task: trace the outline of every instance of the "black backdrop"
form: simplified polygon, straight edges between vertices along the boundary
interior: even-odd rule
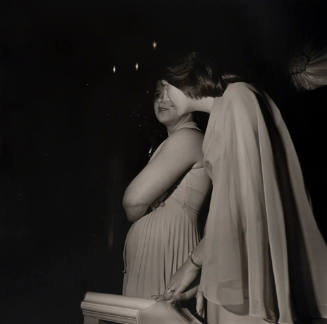
[[[159,62],[173,50],[198,49],[211,52],[226,64],[253,70],[278,104],[289,127],[302,163],[306,182],[312,197],[316,217],[322,231],[326,235],[326,207],[324,201],[326,184],[325,131],[326,87],[307,93],[298,93],[290,86],[286,65],[294,52],[310,40],[317,48],[325,44],[324,32],[326,28],[323,1],[248,1],[242,0],[202,2],[198,4],[181,0],[170,3],[159,1],[155,3],[124,1],[114,4],[108,1],[69,1],[4,1],[1,5],[0,16],[0,161],[1,165],[0,202],[1,318],[3,323],[81,323],[79,304],[86,290],[120,293],[121,288],[122,252],[124,238],[129,225],[120,206],[124,188],[146,161],[149,148],[160,135],[151,111],[151,90]],[[155,39],[158,46],[153,50],[152,43]],[[139,71],[135,70],[135,62],[139,62]]]

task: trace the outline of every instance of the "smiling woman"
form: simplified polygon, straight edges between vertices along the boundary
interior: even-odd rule
[[[126,214],[129,220],[135,222],[127,235],[124,254],[125,258],[125,272],[123,293],[128,296],[149,298],[154,295],[162,295],[171,277],[180,265],[184,262],[199,240],[199,231],[197,225],[197,219],[202,205],[210,188],[210,183],[202,165],[202,144],[203,136],[192,119],[192,114],[178,116],[174,105],[163,96],[162,84],[158,83],[154,107],[156,117],[167,129],[168,137],[158,148],[147,165],[130,184],[124,194],[123,203]]]

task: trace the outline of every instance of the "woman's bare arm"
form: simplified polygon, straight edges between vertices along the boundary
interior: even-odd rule
[[[123,199],[123,206],[128,219],[133,222],[144,216],[151,204],[168,190],[198,161],[202,159],[202,145],[203,135],[196,131],[188,129],[181,129],[168,138],[158,153],[133,180],[126,189]]]

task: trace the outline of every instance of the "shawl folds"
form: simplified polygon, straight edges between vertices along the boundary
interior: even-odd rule
[[[213,183],[213,189],[205,235],[205,246],[201,282],[201,287],[207,299],[234,312],[238,305],[243,307],[249,315],[280,323],[293,323],[293,320],[310,317],[327,317],[327,248],[323,238],[316,224],[306,192],[300,164],[289,133],[277,107],[268,95],[243,82],[238,82],[229,85],[222,97],[216,99],[210,118],[204,142],[204,152],[205,162]]]

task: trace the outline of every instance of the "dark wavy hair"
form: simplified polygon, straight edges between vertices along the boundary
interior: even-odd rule
[[[215,97],[222,96],[228,84],[233,82],[242,81],[242,77],[240,75],[231,73],[224,73],[218,65],[212,58],[203,55],[198,52],[192,52],[174,59],[166,65],[166,67],[163,71],[162,78],[174,86],[183,91],[186,96],[197,99],[210,96]]]

